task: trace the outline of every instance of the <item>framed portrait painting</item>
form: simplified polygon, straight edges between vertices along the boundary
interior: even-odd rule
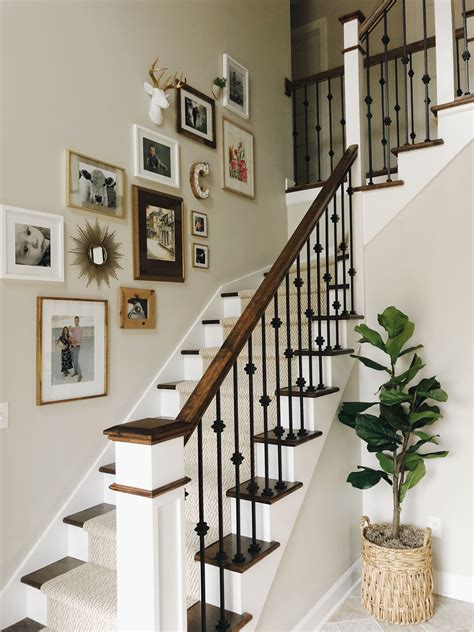
[[[103,396],[107,395],[108,372],[107,361],[108,331],[108,304],[106,300],[37,297],[37,404],[41,405]]]
[[[239,126],[227,119],[223,117],[223,132],[222,136],[223,148],[223,189],[251,198],[255,198],[255,184],[254,147],[254,135],[249,131]]]
[[[103,162],[68,149],[67,154],[67,171],[66,186],[67,206],[81,210],[104,214],[110,218],[117,219],[124,219],[126,214],[126,174],[123,168]]]
[[[206,238],[208,237],[208,214],[192,210],[191,213],[191,234],[195,236]]]
[[[122,287],[120,290],[120,327],[130,329],[154,329],[156,325],[155,316],[156,311],[155,300],[155,291],[151,289],[135,288],[126,288]]]
[[[134,258],[134,278],[142,280],[184,282],[184,257],[183,202],[182,198],[133,185],[132,190]]]
[[[179,149],[179,142],[176,140],[135,124],[133,127],[134,135],[134,175],[138,177],[176,188],[180,188]]]
[[[223,58],[223,76],[227,81],[223,91],[223,106],[245,119],[249,119],[249,71],[243,66],[229,55],[224,53]]]
[[[185,83],[177,92],[177,132],[187,136],[212,148],[216,148],[215,104],[214,100]]]
[[[19,280],[64,282],[64,216],[5,205],[0,205],[0,278],[5,278]]]

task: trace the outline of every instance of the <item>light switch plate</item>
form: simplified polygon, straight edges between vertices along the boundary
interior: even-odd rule
[[[2,402],[4,403],[0,403],[0,429],[3,429],[8,428],[8,402]]]

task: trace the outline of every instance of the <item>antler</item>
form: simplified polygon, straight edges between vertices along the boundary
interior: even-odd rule
[[[166,81],[162,89],[166,91],[170,89],[178,89],[182,87],[187,82],[186,78],[183,79],[183,73],[182,71],[178,79],[177,73],[174,74],[173,77],[169,77]]]
[[[177,89],[182,87],[187,82],[186,78],[183,79],[183,71],[178,78],[177,73],[169,77],[163,82],[163,86],[160,86],[160,82],[162,81],[167,68],[156,68],[159,58],[157,57],[150,67],[148,72],[153,84],[153,87],[162,89],[164,91],[175,88]],[[158,78],[154,75],[159,72],[161,73]]]
[[[158,56],[151,65],[148,72],[153,84],[154,89],[155,88],[159,88],[159,84],[164,75],[165,71],[166,73],[167,68],[155,68],[158,62],[159,58]],[[157,79],[155,75],[158,72],[162,72],[161,73]]]

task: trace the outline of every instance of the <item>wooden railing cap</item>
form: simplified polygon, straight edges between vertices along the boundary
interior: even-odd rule
[[[343,15],[338,18],[341,24],[357,19],[360,23],[364,22],[366,18],[364,14],[359,10],[357,10],[350,13]]]
[[[187,437],[192,430],[191,424],[171,418],[146,418],[111,427],[103,431],[104,435],[108,436],[109,440],[116,441],[151,445],[176,438],[180,436]]]

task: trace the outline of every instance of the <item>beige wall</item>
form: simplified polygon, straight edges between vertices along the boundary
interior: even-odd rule
[[[64,214],[66,222],[66,252],[72,247],[70,235],[94,215],[65,208],[65,148],[71,148],[126,168],[129,182],[157,188],[151,182],[135,180],[132,175],[132,123],[153,127],[148,117],[149,98],[142,88],[148,66],[157,54],[170,70],[184,71],[191,85],[209,94],[214,76],[221,75],[221,53],[228,52],[250,69],[250,121],[243,123],[256,133],[256,199],[252,201],[221,190],[221,154],[176,134],[174,99],[160,131],[179,139],[181,147],[182,194],[186,206],[186,284],[133,282],[130,209],[126,222],[111,221],[122,247],[124,268],[109,289],[86,288],[66,253],[66,282],[61,284],[1,281],[0,325],[1,370],[0,401],[10,402],[10,428],[0,431],[2,446],[2,546],[3,582],[9,577],[104,446],[103,428],[121,422],[219,284],[271,263],[285,239],[284,177],[290,174],[290,101],[283,93],[283,77],[290,73],[289,5],[287,0],[160,0],[46,1],[1,2],[1,132],[1,203]],[[110,308],[110,396],[98,399],[39,407],[35,406],[35,300],[38,295],[70,297],[99,297],[108,299]],[[158,325],[155,331],[120,330],[118,324],[118,286],[154,287],[157,293]],[[192,270],[190,263],[189,212],[192,207],[210,213],[210,271]],[[188,180],[189,165],[196,160],[211,162],[211,198],[201,204],[192,197]],[[218,142],[222,110],[218,103]]]
[[[425,344],[420,353],[427,366],[422,373],[427,377],[436,374],[449,396],[448,402],[442,406],[444,418],[429,428],[441,436],[439,449],[451,451],[447,458],[427,461],[427,475],[406,497],[401,520],[422,527],[426,526],[428,516],[438,516],[442,523],[442,540],[434,539],[434,566],[438,571],[461,576],[457,586],[459,590],[463,577],[473,577],[473,445],[473,376],[472,371],[473,349],[472,329],[473,317],[473,258],[472,214],[474,207],[472,176],[474,165],[474,145],[471,144],[390,224],[368,246],[366,252],[366,315],[369,326],[376,327],[376,315],[389,305],[394,305],[411,317],[416,326],[413,342]],[[391,520],[391,497],[389,487],[380,485],[364,493],[364,511],[374,520]],[[361,373],[361,399],[372,397],[380,382],[380,376],[365,368]],[[374,460],[363,450],[365,463]]]

